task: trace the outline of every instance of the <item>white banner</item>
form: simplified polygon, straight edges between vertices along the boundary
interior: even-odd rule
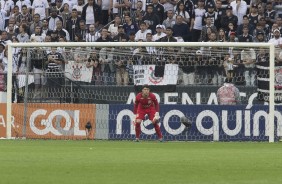
[[[65,65],[65,77],[66,77],[73,81],[79,81],[86,82],[90,83],[92,78],[93,69],[92,67],[88,68],[86,67],[86,63],[78,63],[74,61],[68,61],[68,64]]]
[[[135,65],[133,66],[134,74],[134,84],[137,85],[142,85],[146,84],[147,85],[175,85],[177,84],[178,74],[178,69],[179,69],[177,64],[166,64],[164,70],[164,75],[162,76],[155,76],[156,72],[155,73],[156,65]]]
[[[19,74],[18,76],[17,74],[18,86],[20,88],[21,88],[25,86],[26,82],[26,75],[24,74]],[[28,77],[28,85],[31,85],[29,84],[34,83],[34,75],[29,74]]]
[[[275,69],[275,88],[278,89],[282,89],[282,66],[276,66]]]

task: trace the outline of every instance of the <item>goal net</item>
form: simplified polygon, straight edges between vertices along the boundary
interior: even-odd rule
[[[146,84],[151,86],[151,90],[157,97],[160,104],[160,126],[165,140],[200,141],[277,141],[282,135],[282,124],[281,108],[279,104],[281,100],[282,76],[280,49],[268,43],[214,43],[210,42],[200,43],[165,43],[137,42],[95,43],[13,43],[8,46],[8,58],[7,72],[1,70],[0,79],[3,85],[1,94],[6,101],[1,103],[1,112],[0,137],[11,138],[44,139],[96,139],[133,140],[135,136],[135,128],[133,122],[133,105],[136,95],[140,90],[140,86]],[[235,85],[241,91],[237,102],[232,105],[219,105],[218,90],[226,81]],[[148,140],[156,139],[155,131],[151,122],[146,117],[141,126],[142,131],[141,139]],[[85,128],[87,123],[91,125],[90,129]]]

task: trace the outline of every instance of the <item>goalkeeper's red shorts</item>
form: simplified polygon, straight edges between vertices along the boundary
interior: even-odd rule
[[[145,119],[145,115],[148,115],[149,116],[149,120],[153,121],[154,115],[155,117],[156,110],[153,108],[149,108],[147,109],[137,109],[137,114],[136,119],[146,120]]]

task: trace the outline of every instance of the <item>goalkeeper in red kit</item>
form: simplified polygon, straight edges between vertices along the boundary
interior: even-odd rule
[[[138,93],[135,100],[134,109],[134,113],[135,117],[134,118],[135,128],[136,138],[136,142],[139,142],[139,140],[141,132],[141,121],[145,119],[145,115],[149,115],[149,121],[150,119],[153,124],[158,137],[159,141],[163,142],[162,134],[160,128],[158,124],[160,118],[159,113],[159,104],[154,94],[150,92],[150,88],[146,85],[142,87],[142,92]]]

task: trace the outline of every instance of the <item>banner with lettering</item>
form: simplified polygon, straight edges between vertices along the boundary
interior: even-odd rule
[[[12,104],[12,137],[24,137],[31,138],[64,139],[85,139],[86,135],[85,126],[87,122],[90,122],[92,126],[91,136],[92,140],[95,136],[95,132],[96,122],[95,120],[96,106],[93,104],[38,104],[29,103],[27,107],[27,115],[28,116],[24,117],[24,104]],[[7,124],[6,117],[6,103],[0,103],[0,138],[6,137],[6,128]]]

